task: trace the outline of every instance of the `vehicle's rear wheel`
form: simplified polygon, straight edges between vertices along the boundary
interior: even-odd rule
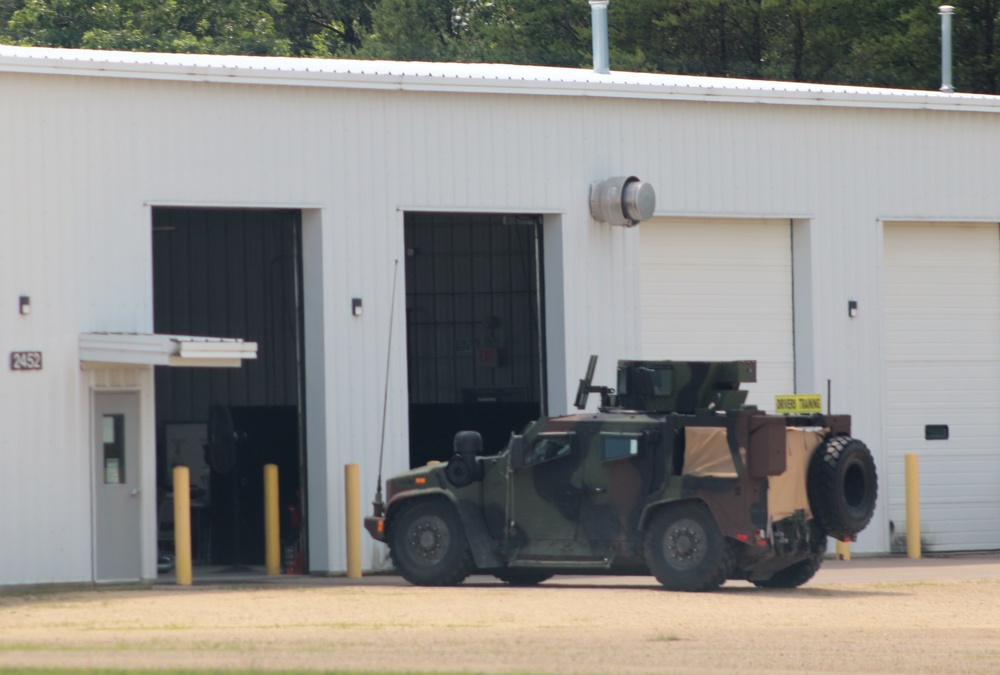
[[[438,499],[422,499],[403,504],[388,524],[388,538],[391,558],[395,567],[404,578],[413,584],[431,586],[455,585],[460,583],[471,573],[473,562],[461,523],[455,510],[448,502]]]
[[[847,436],[838,436],[829,439],[815,451],[809,465],[807,478],[808,498],[813,515],[819,526],[830,536],[841,540],[854,537],[867,526],[873,515],[877,496],[877,474],[872,454],[863,442]]]
[[[547,572],[516,569],[506,569],[495,572],[494,576],[500,580],[514,586],[530,586],[537,585],[551,578],[553,575]]]
[[[821,567],[824,556],[823,552],[812,552],[808,558],[778,571],[768,579],[751,581],[754,585],[764,588],[795,588],[802,585],[811,579]]]
[[[756,586],[764,588],[795,588],[804,584],[813,577],[822,565],[827,546],[827,539],[826,535],[815,522],[810,522],[810,556],[806,559],[793,564],[773,574],[770,578],[761,580],[751,580]]]
[[[725,582],[731,566],[729,550],[719,529],[707,507],[698,503],[686,503],[664,508],[655,515],[646,533],[645,542],[645,555],[647,563],[657,580],[667,589],[685,591],[703,591],[716,589]]]

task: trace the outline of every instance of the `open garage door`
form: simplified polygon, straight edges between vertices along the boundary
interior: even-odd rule
[[[405,214],[407,346],[409,397],[410,464],[417,467],[431,460],[447,460],[453,452],[453,437],[460,430],[480,431],[487,455],[503,449],[512,432],[518,432],[542,413],[545,394],[541,291],[541,218],[536,216],[473,214],[409,213]]]
[[[745,385],[749,393],[748,403],[773,412],[775,395],[794,393],[794,372],[791,221],[787,220],[740,220],[656,218],[640,224],[640,274],[642,358],[681,360],[757,360],[757,383]]]
[[[172,550],[172,466],[185,463],[191,470],[193,555],[196,563],[223,565],[263,565],[264,550],[263,503],[263,465],[278,464],[282,546],[288,571],[301,571],[305,553],[304,501],[305,469],[302,423],[302,388],[301,215],[299,211],[269,210],[157,208],[153,209],[154,327],[160,333],[241,338],[258,343],[258,356],[238,369],[157,368],[155,376],[159,534],[161,550]]]
[[[1000,326],[1000,227],[995,224],[924,223],[886,223],[884,227],[884,262],[887,450],[889,458],[888,495],[889,513],[897,534],[905,531],[904,454],[917,453],[920,459],[921,535],[927,552],[1000,548]]]

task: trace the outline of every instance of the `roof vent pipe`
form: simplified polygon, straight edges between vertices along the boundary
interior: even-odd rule
[[[939,7],[939,13],[941,17],[941,73],[942,83],[940,89],[941,92],[950,93],[954,92],[954,88],[952,84],[952,18],[954,11],[954,7],[950,5],[944,5]]]
[[[589,3],[592,9],[593,69],[597,73],[607,74],[610,72],[609,61],[608,22],[607,16],[609,0],[590,0]]]

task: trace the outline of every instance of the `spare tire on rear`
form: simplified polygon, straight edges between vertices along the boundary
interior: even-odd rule
[[[809,504],[816,522],[828,535],[841,540],[852,539],[866,527],[873,515],[877,496],[877,475],[872,453],[862,441],[846,436],[836,436],[827,439],[814,453],[810,461],[807,477],[807,487]]]

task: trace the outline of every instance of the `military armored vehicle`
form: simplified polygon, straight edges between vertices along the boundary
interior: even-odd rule
[[[652,574],[667,590],[711,591],[730,579],[745,579],[760,587],[791,588],[807,582],[821,566],[828,537],[852,541],[872,518],[877,494],[877,476],[872,454],[863,442],[850,437],[850,416],[829,414],[775,415],[747,407],[741,383],[756,381],[756,362],[619,361],[617,389],[591,385],[597,357],[592,357],[576,398],[576,408],[585,409],[589,393],[601,394],[599,412],[540,418],[510,438],[507,447],[494,456],[483,456],[481,437],[473,430],[456,434],[453,455],[447,463],[433,462],[388,479],[383,503],[380,484],[374,514],[364,521],[373,538],[388,543],[393,566],[411,583],[430,586],[459,584],[471,573],[491,574],[510,584],[535,585],[557,574]]]

